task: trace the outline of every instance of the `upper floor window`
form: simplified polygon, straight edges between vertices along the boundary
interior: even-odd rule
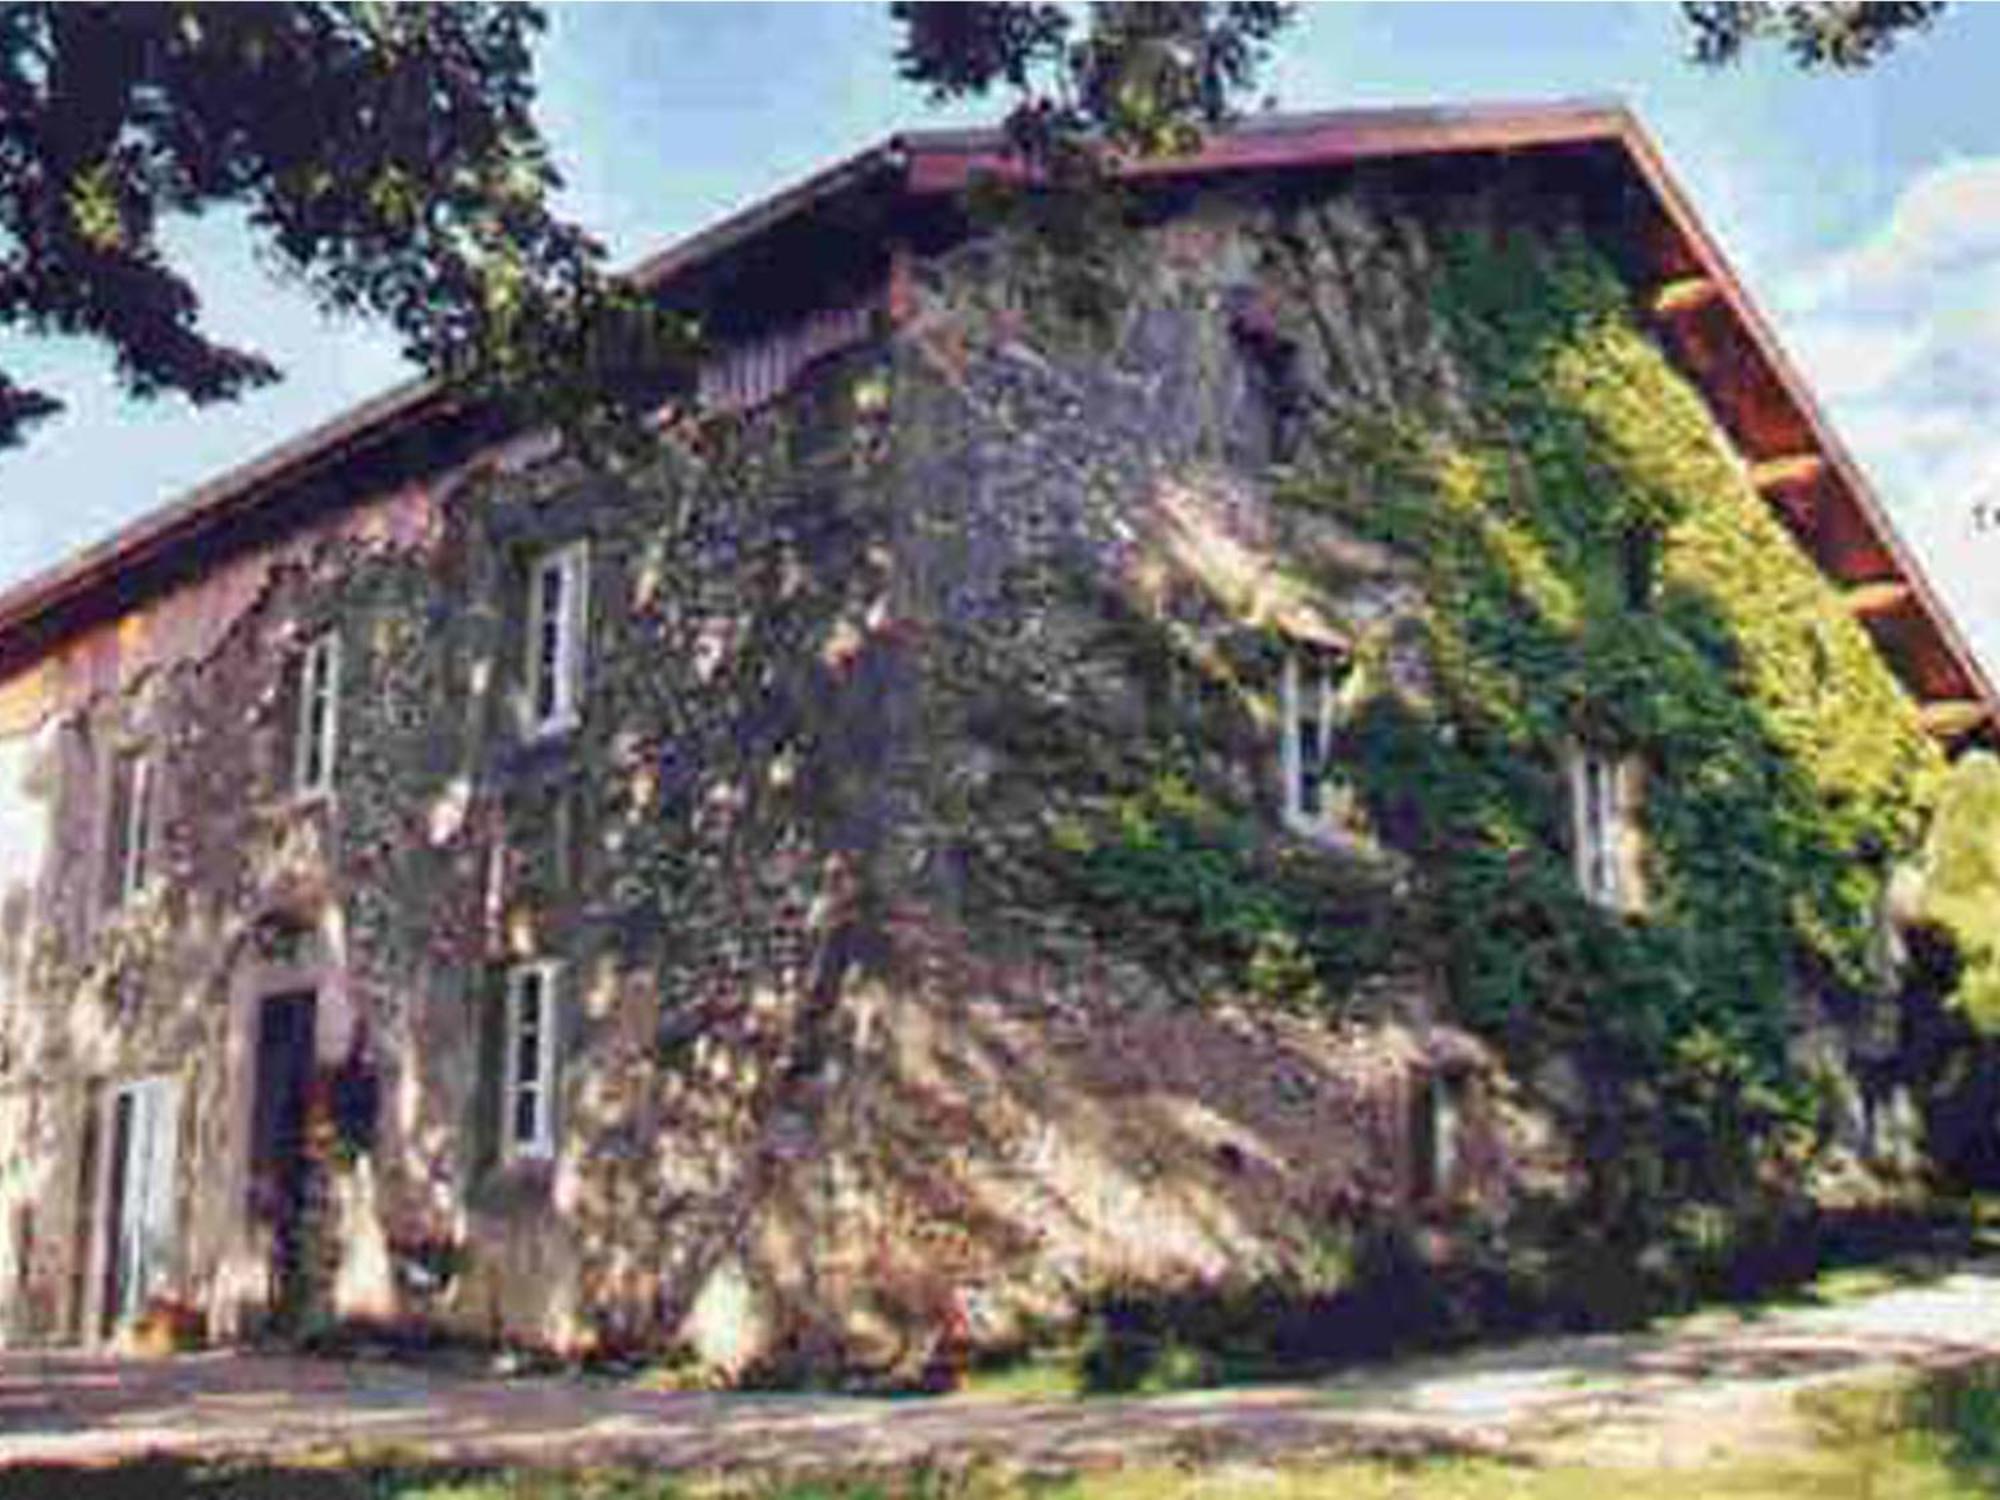
[[[150,875],[152,811],[155,775],[154,759],[149,753],[134,750],[121,753],[114,763],[111,812],[111,882],[115,904],[121,904],[138,894]]]
[[[1286,653],[1281,682],[1281,768],[1284,821],[1302,831],[1324,830],[1333,820],[1332,758],[1343,663],[1335,653],[1298,648]]]
[[[1572,754],[1569,768],[1576,868],[1579,884],[1587,900],[1617,912],[1635,910],[1640,902],[1637,853],[1639,834],[1639,779],[1636,761],[1584,746]]]
[[[338,730],[339,679],[339,640],[330,631],[312,640],[298,660],[297,703],[294,749],[294,789],[303,795],[328,791],[332,786]]]
[[[588,544],[578,541],[539,555],[529,570],[527,687],[530,731],[538,735],[573,728],[580,718],[584,681],[588,611]]]
[[[556,1076],[556,965],[548,960],[518,965],[507,974],[500,1097],[503,1150],[507,1159],[544,1159],[553,1155],[555,1138],[554,1095]]]

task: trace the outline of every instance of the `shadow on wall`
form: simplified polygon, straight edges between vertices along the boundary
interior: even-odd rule
[[[1852,814],[1743,687],[1762,654],[1824,651],[1836,678],[1868,647],[1846,618],[1819,641],[1817,595],[1790,637],[1749,639],[1696,565],[1632,622],[1596,510],[1538,506],[1504,441],[1471,455],[1472,491],[1425,489],[1400,582],[1322,516],[1242,524],[1246,492],[1192,470],[1150,492],[1123,473],[1042,474],[1091,421],[1079,402],[1074,431],[1038,430],[1037,483],[1116,494],[1143,539],[1137,559],[999,554],[979,573],[991,613],[909,629],[892,491],[844,484],[876,463],[850,418],[789,435],[801,472],[729,474],[730,455],[660,507],[608,505],[647,538],[594,697],[607,733],[580,751],[605,815],[584,887],[620,895],[575,917],[581,1022],[564,1160],[451,1244],[438,1223],[408,1242],[447,1270],[474,1320],[501,1273],[520,1291],[517,1337],[575,1303],[578,1343],[610,1354],[680,1336],[726,1376],[784,1382],[835,1374],[910,1383],[1080,1319],[1095,1326],[1103,1382],[1143,1381],[1168,1326],[1198,1329],[1205,1360],[1230,1371],[1529,1321],[1623,1318],[1750,1244],[1792,1245],[1782,1200],[1765,1220],[1735,1218],[1794,1108],[1782,1073],[1783,1011],[1803,894],[1840,949],[1865,906],[1873,802]],[[1559,747],[1581,731],[1644,747],[1656,772],[1657,905],[1631,918],[1590,907],[1576,891]],[[1273,813],[1285,653],[1305,616],[1320,615],[1373,689],[1342,709],[1337,762],[1366,824],[1350,842],[1294,837]],[[1565,1138],[1488,1046],[1442,1020],[1473,1024],[1521,1076],[1567,1053],[1583,1075],[1564,1116],[1599,1167],[1586,1213]],[[1410,683],[1411,571],[1442,562],[1422,583],[1456,612],[1457,682]],[[1750,550],[1715,554],[1748,578],[1787,543],[1734,472],[1720,473],[1722,537],[1741,521]],[[1562,392],[1540,433],[1592,442],[1591,481],[1656,480]],[[1452,1171],[1416,1161],[1439,1075],[1477,1077],[1477,1105],[1454,1122]],[[385,1131],[386,1182],[425,1183],[422,1141]],[[1039,361],[1014,361],[1008,379],[1065,405],[1069,387]],[[1718,1211],[1672,1238],[1657,1212],[1690,1204]],[[1690,1057],[1680,1042],[1707,1032],[1724,1045]],[[1377,520],[1408,515],[1371,490]]]
[[[702,1359],[741,1381],[788,1384],[825,1377],[921,1384],[984,1348],[1072,1322],[1117,1287],[1272,1282],[1327,1299],[1327,1327],[1350,1320],[1356,1226],[1397,1225],[1441,1254],[1451,1235],[1418,1228],[1496,1215],[1521,1182],[1565,1183],[1565,1160],[1470,1038],[1434,1024],[1437,1001],[1420,967],[1356,962],[1409,924],[1395,862],[1289,839],[1266,810],[1272,680],[1244,672],[1184,698],[1155,666],[1168,632],[1120,589],[1076,588],[1074,576],[1043,595],[1033,645],[986,632],[932,645],[927,696],[912,707],[894,644],[871,640],[839,676],[804,683],[812,734],[795,733],[804,701],[764,700],[768,738],[739,740],[728,779],[749,791],[735,818],[746,840],[809,786],[821,804],[805,827],[846,831],[826,845],[783,849],[786,867],[814,877],[812,940],[793,973],[736,971],[727,1025],[692,1008],[669,1014],[654,1135],[606,1126],[630,1154],[601,1153],[590,1163],[577,1219],[603,1347],[645,1343],[678,1326]],[[921,836],[907,846],[853,837],[893,782],[876,739],[882,718],[924,714]],[[1482,1078],[1478,1104],[1459,1121],[1449,1182],[1420,1190],[1412,1117],[1441,1070]],[[1138,808],[1168,774],[1188,778],[1187,837],[1169,840]],[[635,1274],[634,1220],[650,1214],[663,1229],[656,1271]],[[703,1151],[711,1174],[701,1190],[663,1198],[658,1185]],[[1234,626],[1190,587],[1186,608],[1232,640]],[[1274,945],[1289,939],[1280,984],[1269,987]],[[1135,892],[1106,870],[1161,877]],[[1091,831],[1086,845],[1059,834],[1065,818]],[[797,757],[796,779],[769,774],[782,757]]]

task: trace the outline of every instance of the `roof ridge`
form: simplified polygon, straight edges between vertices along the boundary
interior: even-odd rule
[[[1712,281],[1741,335],[1898,574],[1907,579],[1947,658],[1999,726],[2000,695],[1861,472],[1680,187],[1636,112],[1615,95],[1538,101],[1370,106],[1336,110],[1263,112],[1237,119],[1187,156],[1126,164],[1129,177],[1157,179],[1435,155],[1616,144],[1644,185],[1693,266]],[[134,602],[133,592],[112,587],[119,579],[275,502],[300,480],[358,456],[417,423],[467,411],[441,381],[424,376],[393,387],[196,486],[57,563],[0,592],[0,677],[73,631]],[[984,172],[1016,170],[1003,129],[988,127],[908,130],[891,134],[641,259],[619,275],[655,292],[841,195],[893,178],[907,202],[955,192]]]

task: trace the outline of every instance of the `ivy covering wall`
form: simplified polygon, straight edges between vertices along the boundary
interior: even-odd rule
[[[922,314],[884,344],[825,367],[783,404],[647,471],[592,473],[566,461],[492,472],[454,491],[430,552],[326,545],[274,582],[205,666],[176,673],[152,722],[202,774],[167,781],[160,850],[187,893],[38,960],[50,1035],[88,993],[128,1057],[219,1057],[237,937],[337,932],[342,982],[383,1064],[378,1204],[393,1254],[452,1267],[449,1316],[471,1331],[633,1343],[711,1328],[723,1362],[908,1364],[966,1285],[1013,1288],[1034,1318],[1076,1308],[1099,1278],[1284,1274],[1404,1314],[1428,1262],[1365,1248],[1421,1215],[1468,1246],[1526,1197],[1570,1193],[1573,1157],[1596,1168],[1591,1223],[1647,1234],[1688,1205],[1736,1210],[1767,1168],[1797,1164],[1821,1122],[1788,1045],[1807,997],[1891,994],[1880,921],[1890,871],[1916,848],[1940,761],[1865,634],[1751,488],[1700,401],[1637,326],[1620,279],[1581,239],[1543,228],[1448,238],[1458,203],[1355,192],[1301,211],[1302,294],[1267,331],[1297,341],[1288,392],[1257,389],[1237,303],[1286,296],[1266,203],[1217,202],[1136,231],[1088,269],[1115,280],[1096,316],[1013,281],[1049,272],[982,245],[925,271]],[[496,1175],[479,1144],[495,1117],[479,1063],[497,973],[529,954],[565,961],[568,1173]],[[581,537],[590,543],[596,616],[587,723],[562,743],[524,742],[513,717],[526,560]],[[1585,902],[1572,864],[1567,756],[1586,744],[1641,767],[1645,905],[1627,916]],[[1282,668],[1301,646],[1341,677],[1339,828],[1286,829],[1277,763]],[[344,642],[338,797],[303,811],[284,796],[289,713],[273,665],[325,627]],[[1442,1067],[1483,1070],[1462,1195],[1421,1187],[1409,1105]],[[63,896],[95,879],[90,807],[57,822]],[[1590,1282],[1504,1237],[1505,1279],[1539,1263],[1546,1295]],[[197,1161],[236,1149],[214,1109]],[[212,1194],[218,1246],[238,1209]],[[1543,1239],[1600,1254],[1598,1235]],[[1579,1087],[1542,1086],[1559,1060]]]
[[[1952,1000],[1971,1025],[1988,1036],[2000,1031],[2000,764],[1990,752],[1972,752],[1955,763],[1942,785],[1918,872],[1913,915],[1949,934],[1962,965]]]
[[[1466,234],[1453,238],[1437,272],[1435,309],[1466,377],[1469,412],[1347,411],[1322,423],[1286,493],[1293,504],[1326,511],[1407,554],[1426,577],[1435,701],[1377,695],[1350,725],[1346,757],[1374,813],[1424,868],[1461,1014],[1528,1061],[1557,1050],[1586,1060],[1604,1120],[1623,1117],[1624,1146],[1656,1154],[1648,1185],[1700,1195],[1727,1193],[1751,1140],[1777,1140],[1780,1122],[1809,1126],[1812,1100],[1786,1061],[1787,1022],[1808,990],[1863,996],[1893,983],[1880,960],[1882,899],[1893,862],[1913,850],[1941,760],[1863,629],[1754,491],[1696,393],[1638,328],[1620,278],[1579,236]],[[1631,757],[1642,767],[1646,908],[1630,917],[1587,904],[1573,874],[1564,754],[1577,744]]]

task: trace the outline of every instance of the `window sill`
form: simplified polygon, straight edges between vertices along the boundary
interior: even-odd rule
[[[1339,837],[1339,827],[1331,820],[1324,817],[1312,817],[1297,812],[1287,811],[1281,814],[1281,822],[1286,831],[1300,838],[1317,841],[1324,841]]]
[[[555,1162],[553,1157],[516,1156],[504,1156],[490,1164],[472,1183],[467,1195],[467,1206],[477,1212],[499,1215],[539,1210],[548,1204],[555,1180]]]
[[[282,825],[329,814],[337,804],[336,794],[329,788],[308,793],[289,790],[260,799],[253,805],[251,816],[266,825]]]
[[[108,930],[135,919],[145,902],[150,888],[143,886],[114,897],[100,909],[98,925],[100,931]]]
[[[523,744],[530,746],[557,742],[574,734],[582,727],[582,717],[579,713],[527,727],[523,735]]]
[[[1329,818],[1308,819],[1300,815],[1286,813],[1280,819],[1285,832],[1293,838],[1322,850],[1352,855],[1379,856],[1384,852],[1377,840]]]
[[[1581,899],[1590,907],[1608,917],[1627,920],[1643,919],[1648,913],[1644,900],[1630,898],[1610,899],[1584,892]]]

